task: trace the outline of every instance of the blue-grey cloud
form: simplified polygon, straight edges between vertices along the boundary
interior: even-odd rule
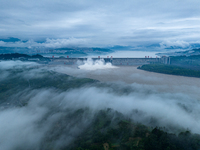
[[[0,38],[17,37],[23,40],[29,40],[31,39],[35,41],[39,40],[54,39],[82,39],[79,45],[94,46],[121,45],[128,45],[132,46],[157,44],[169,41],[172,43],[176,43],[178,41],[182,41],[188,43],[199,43],[198,40],[200,37],[200,13],[199,8],[200,2],[195,0],[167,0],[159,1],[155,0],[149,1],[148,0],[132,1],[124,0],[126,1],[112,0],[108,1],[104,0],[100,1],[84,0],[73,1],[71,0],[66,1],[44,0],[41,1],[37,0],[33,2],[29,1],[1,0],[0,11]]]

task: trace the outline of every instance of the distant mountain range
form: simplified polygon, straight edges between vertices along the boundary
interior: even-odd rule
[[[36,48],[18,47],[6,47],[0,46],[0,54],[15,53],[32,54],[30,55],[39,54],[59,54],[74,55],[87,56],[85,55],[95,54],[97,55],[109,53],[113,52],[114,51],[107,48],[94,48],[96,47],[89,48],[85,47],[85,48],[72,47],[58,48]]]
[[[196,49],[195,49],[183,51],[174,52],[162,53],[158,53],[155,55],[162,56],[187,56],[200,55],[200,48]]]
[[[158,43],[151,44],[147,45],[140,45],[135,47],[133,46],[111,45],[113,46],[99,47],[71,47],[64,46],[66,47],[47,47],[44,45],[45,41],[32,41],[32,46],[28,41],[22,40],[18,38],[12,37],[11,37],[4,39],[0,39],[0,54],[13,53],[20,53],[32,55],[39,54],[48,54],[53,55],[58,54],[58,55],[62,54],[72,56],[83,57],[89,55],[106,55],[107,53],[111,53],[115,51],[159,51],[159,52],[164,50],[169,52],[166,53],[157,53],[158,56],[182,56],[187,55],[185,56],[196,55],[200,55],[200,44],[196,43],[188,43],[187,47],[175,46],[167,46],[162,48],[160,44]],[[170,52],[171,50],[173,50],[173,51],[177,50],[177,52]],[[188,49],[192,49],[193,50],[188,50]]]

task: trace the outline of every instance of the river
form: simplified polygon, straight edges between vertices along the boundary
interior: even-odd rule
[[[64,73],[72,76],[84,78],[89,78],[101,81],[101,82],[112,83],[138,85],[146,87],[148,87],[153,90],[153,89],[159,92],[181,93],[187,94],[199,99],[200,97],[200,79],[198,78],[193,77],[189,77],[170,75],[163,74],[151,72],[149,72],[137,69],[137,66],[124,66],[113,68],[106,69],[88,70],[77,69],[77,68],[70,66],[62,66],[54,68],[57,72]]]

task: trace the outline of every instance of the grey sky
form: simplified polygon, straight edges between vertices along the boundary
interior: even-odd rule
[[[28,0],[22,0],[18,1],[14,0],[0,0],[0,38],[15,37],[25,40],[46,40],[47,45],[50,40],[50,44],[67,45],[94,46],[123,45],[139,46],[144,45],[159,44],[163,47],[174,46],[182,46],[189,45],[191,43],[199,43],[200,33],[200,12],[199,8],[200,4],[200,0],[122,0],[103,0],[99,1],[95,0],[44,0],[36,0],[32,1]],[[5,46],[5,43],[0,42],[0,46]]]

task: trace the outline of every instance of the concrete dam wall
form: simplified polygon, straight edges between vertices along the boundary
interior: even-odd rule
[[[109,62],[113,65],[118,66],[128,66],[141,65],[153,63],[157,63],[170,64],[170,57],[164,57],[160,58],[92,58],[93,61],[96,61],[102,59],[106,62],[105,63]],[[81,63],[83,63],[83,61],[87,61],[87,58],[52,58],[50,63],[48,64],[62,65],[60,64],[67,65],[75,65]]]
[[[159,62],[159,58],[116,58],[111,61],[112,64],[117,66],[121,65],[125,66],[140,65],[148,64],[153,63]]]

